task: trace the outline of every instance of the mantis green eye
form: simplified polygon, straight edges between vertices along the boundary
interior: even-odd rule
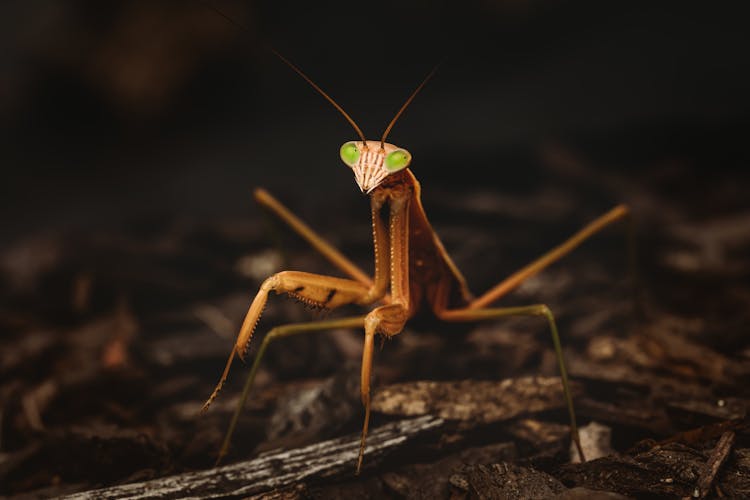
[[[340,156],[343,162],[352,167],[356,164],[358,160],[360,155],[360,151],[355,142],[347,142],[341,147],[340,152]]]
[[[395,172],[400,170],[408,166],[411,160],[411,155],[407,151],[403,150],[396,150],[387,155],[385,159],[385,163],[386,169],[390,172]]]

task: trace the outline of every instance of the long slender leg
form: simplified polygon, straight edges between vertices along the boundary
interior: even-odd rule
[[[308,333],[339,328],[360,328],[364,327],[365,316],[353,317],[313,322],[292,324],[275,327],[264,338],[258,350],[245,383],[242,394],[231,420],[216,461],[217,466],[228,451],[235,428],[249,396],[260,363],[270,343],[278,339],[304,333]]]
[[[371,285],[373,281],[368,275],[351,261],[332,245],[325,240],[264,189],[259,188],[254,191],[254,196],[257,202],[264,206],[281,219],[293,230],[303,238],[315,249],[337,268],[353,279],[365,285]]]
[[[540,316],[546,319],[549,326],[558,363],[571,426],[571,435],[583,462],[585,459],[581,445],[567,372],[558,331],[554,317],[548,306],[543,304],[536,305],[504,308],[448,310],[437,313],[442,320],[453,322],[466,322],[491,319],[512,316]]]
[[[513,274],[485,293],[471,302],[468,306],[469,309],[480,309],[488,306],[517,287],[524,281],[569,253],[587,239],[611,224],[629,216],[630,212],[628,207],[624,205],[619,205],[587,225],[573,236],[560,245],[533,262]]]
[[[377,286],[370,286],[351,280],[295,271],[284,271],[270,277],[264,281],[249,308],[223,373],[214,390],[204,405],[202,411],[206,411],[221,390],[225,381],[235,354],[237,354],[243,359],[255,328],[266,305],[269,293],[273,291],[278,294],[285,293],[311,306],[328,309],[333,309],[349,303],[368,304],[378,299],[381,291]]]

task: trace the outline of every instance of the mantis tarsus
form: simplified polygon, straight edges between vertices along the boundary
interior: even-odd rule
[[[258,350],[239,403],[223,443],[217,462],[227,453],[230,439],[253,382],[260,362],[269,344],[276,339],[298,334],[337,328],[359,328],[365,330],[361,372],[361,396],[365,411],[357,468],[358,474],[362,466],[370,415],[370,383],[375,335],[390,337],[398,335],[412,316],[425,309],[439,319],[448,322],[469,322],[512,316],[540,316],[548,322],[560,371],[570,422],[572,439],[583,457],[561,344],[553,314],[544,303],[521,307],[497,308],[489,306],[529,278],[570,252],[585,240],[612,223],[628,216],[630,210],[621,204],[587,225],[568,240],[510,276],[477,298],[471,294],[464,278],[445,250],[427,218],[421,202],[419,183],[409,168],[412,156],[409,152],[385,141],[394,124],[434,73],[434,69],[408,98],[388,125],[379,141],[368,140],[354,121],[337,103],[298,68],[275,50],[276,55],[336,108],[353,127],[360,140],[347,142],[340,149],[340,158],[354,173],[358,186],[370,199],[374,248],[374,276],[368,275],[317,234],[262,188],[255,191],[255,199],[285,222],[347,277],[341,278],[295,271],[285,271],[275,274],[264,281],[250,306],[220,380],[204,406],[204,412],[222,389],[235,354],[244,359],[251,339],[271,291],[291,296],[313,307],[330,310],[347,304],[378,305],[367,314],[360,316],[278,326],[268,333]]]

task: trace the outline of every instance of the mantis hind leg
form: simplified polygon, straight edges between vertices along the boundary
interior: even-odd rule
[[[282,220],[295,232],[304,239],[317,251],[337,268],[354,280],[365,285],[371,285],[373,281],[368,275],[332,245],[325,240],[281,203],[265,190],[259,188],[254,191],[255,200]]]
[[[610,225],[624,219],[629,220],[628,248],[630,273],[633,289],[635,289],[635,257],[634,230],[629,208],[624,205],[618,205],[606,213],[588,224],[567,240],[528,265],[514,273],[491,289],[468,304],[468,309],[480,309],[488,306],[517,287],[527,279],[533,276],[571,252],[586,240]]]
[[[308,333],[339,328],[360,328],[364,327],[365,316],[345,318],[285,325],[273,328],[264,338],[257,352],[247,378],[238,404],[235,410],[225,436],[216,461],[217,466],[228,452],[232,436],[234,432],[239,418],[249,397],[260,363],[270,343],[276,340],[299,334]],[[369,405],[367,409],[369,417]]]
[[[445,310],[437,314],[442,320],[452,322],[468,322],[493,319],[512,316],[540,316],[546,318],[550,330],[561,377],[562,385],[569,416],[572,437],[582,461],[586,460],[582,449],[569,382],[560,339],[554,316],[548,306],[541,304],[527,306],[502,308]]]

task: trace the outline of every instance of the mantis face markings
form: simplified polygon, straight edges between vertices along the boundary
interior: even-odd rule
[[[411,154],[407,151],[389,143],[374,141],[350,141],[341,146],[340,153],[341,159],[353,170],[357,184],[363,193],[369,194],[383,182],[386,177],[407,167],[411,161]]]

